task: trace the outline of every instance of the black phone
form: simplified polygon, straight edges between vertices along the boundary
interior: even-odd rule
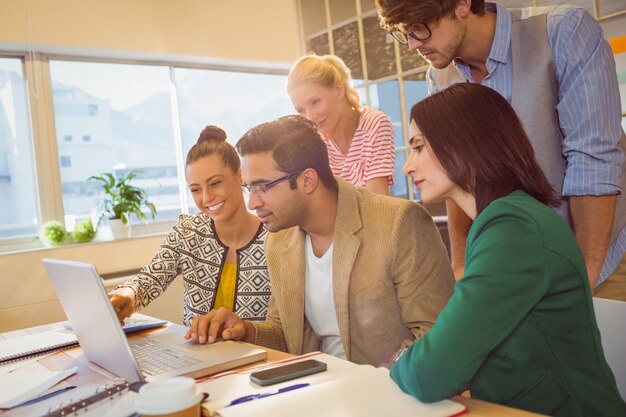
[[[327,364],[323,362],[315,360],[307,360],[303,361],[275,367],[261,371],[258,371],[250,374],[250,380],[258,385],[265,386],[274,384],[286,381],[308,375],[324,371],[327,369]]]

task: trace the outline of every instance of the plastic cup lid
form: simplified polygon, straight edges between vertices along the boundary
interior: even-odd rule
[[[153,382],[146,384],[140,388],[138,396],[135,401],[135,411],[141,414],[150,415],[155,415],[172,413],[184,410],[193,406],[201,401],[203,394],[196,385],[194,379],[187,377],[177,377]]]

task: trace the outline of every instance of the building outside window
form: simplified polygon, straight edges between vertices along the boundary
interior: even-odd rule
[[[116,177],[123,176],[131,170],[142,171],[133,183],[145,189],[150,199],[157,207],[158,220],[174,219],[180,211],[178,187],[170,187],[177,184],[176,164],[169,90],[170,84],[168,67],[160,66],[61,61],[51,60],[50,65],[54,102],[54,112],[57,137],[65,136],[67,132],[82,131],[82,146],[69,146],[59,143],[59,153],[71,158],[71,165],[61,171],[64,213],[88,219],[98,198],[102,196],[101,186],[87,178],[106,172],[112,172]]]

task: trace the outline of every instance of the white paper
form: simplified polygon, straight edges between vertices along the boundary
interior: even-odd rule
[[[447,400],[429,404],[425,404],[402,392],[390,378],[388,370],[384,368],[376,368],[366,365],[346,372],[336,379],[312,385],[308,387],[220,409],[217,414],[223,417],[255,416],[290,417],[295,415],[299,417],[332,416],[351,416],[368,417],[393,416],[447,417],[457,414],[465,409],[463,405]]]
[[[358,365],[324,354],[320,354],[310,358],[326,362],[328,366],[328,371],[265,387],[260,387],[249,380],[249,372],[226,376],[198,384],[201,389],[210,394],[209,400],[202,404],[209,413],[225,417],[252,416],[258,417],[271,416],[275,417],[342,416],[377,417],[389,415],[413,415],[423,417],[441,417],[454,415],[466,409],[461,404],[448,400],[430,404],[425,404],[402,392],[389,376],[389,371],[384,368],[377,368],[367,365]],[[308,382],[310,386],[233,406],[226,407],[232,400],[243,396],[258,393],[275,392],[282,387]]]
[[[10,408],[32,399],[38,396],[59,382],[73,374],[77,371],[77,366],[70,369],[59,371],[17,371],[5,374],[0,374],[0,387],[3,387],[0,391],[0,408]]]
[[[279,366],[285,363],[266,364],[249,369],[245,371],[213,379],[197,384],[200,389],[204,392],[209,392],[209,399],[202,404],[204,408],[211,413],[227,405],[234,399],[257,393],[273,392],[281,388],[300,383],[318,383],[332,378],[336,378],[339,373],[348,369],[352,369],[358,366],[350,362],[322,353],[313,356],[305,355],[307,357],[287,362],[291,363],[309,359],[319,360],[327,364],[327,370],[323,372],[303,377],[293,380],[265,387],[262,387],[250,381],[249,374],[256,371],[269,368],[275,366]],[[225,373],[228,375],[231,371]]]
[[[16,362],[12,362],[4,365],[0,365],[0,374],[8,373],[20,368],[24,367],[56,353],[57,352],[52,352],[46,354],[26,359],[21,360]]]

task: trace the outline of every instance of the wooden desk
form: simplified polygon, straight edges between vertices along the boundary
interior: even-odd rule
[[[115,375],[86,359],[79,346],[71,349],[65,350],[44,358],[21,369],[41,370],[41,366],[55,371],[67,369],[73,366],[79,367],[77,373],[59,383],[49,390],[51,392],[70,385],[77,386],[90,383],[102,383],[115,379]],[[524,417],[539,416],[539,414],[532,413],[495,404],[489,403],[460,396],[456,396],[451,399],[463,404],[469,409],[465,415],[472,417]],[[4,333],[0,333],[0,340],[49,330],[62,327],[63,323],[53,323],[53,324]],[[129,339],[134,340],[140,339],[154,332],[169,332],[175,330],[180,326],[172,324],[166,328],[154,329],[137,333],[130,336]],[[267,357],[266,362],[273,362],[288,358],[293,355],[267,348]],[[258,362],[250,366],[255,366],[262,362]]]

